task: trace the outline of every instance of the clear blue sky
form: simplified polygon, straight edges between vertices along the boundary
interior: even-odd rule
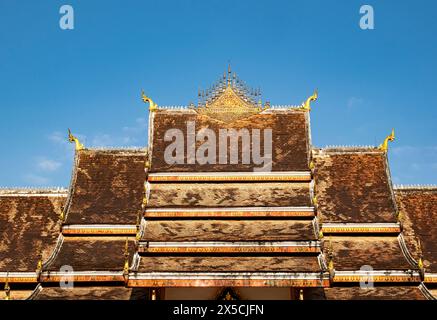
[[[142,87],[161,105],[184,105],[196,100],[197,88],[209,86],[224,70],[230,59],[233,69],[251,86],[261,87],[264,98],[275,104],[298,104],[318,87],[319,99],[311,112],[313,141],[316,146],[334,145],[378,145],[392,127],[396,129],[397,139],[391,146],[389,157],[394,183],[437,183],[437,143],[436,138],[437,100],[434,96],[437,91],[437,1],[322,1],[226,1],[46,1],[0,0],[0,186],[69,186],[74,147],[65,141],[68,126],[83,138],[87,146],[146,146],[147,113],[139,95]],[[359,7],[364,4],[372,4],[375,11],[375,29],[364,31],[359,28]],[[75,29],[66,31],[59,28],[59,7],[69,3],[75,10]]]

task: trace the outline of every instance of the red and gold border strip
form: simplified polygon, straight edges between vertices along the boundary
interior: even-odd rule
[[[300,242],[302,243],[296,242],[160,242],[155,242],[141,243],[137,252],[144,253],[320,253],[320,243],[316,241]]]
[[[379,271],[372,271],[367,273],[358,271],[354,272],[336,271],[332,282],[340,282],[351,283],[363,282],[367,283],[372,282],[384,283],[393,282],[412,282],[416,283],[421,282],[421,278],[419,272],[399,271],[391,271],[389,270],[383,271],[377,270]]]
[[[256,181],[304,181],[308,182],[311,181],[311,172],[304,171],[302,172],[260,172],[236,173],[232,172],[216,173],[218,172],[210,173],[150,173],[148,176],[148,182],[197,182],[201,181],[203,182],[207,181],[220,182],[233,182]]]
[[[245,273],[134,273],[129,275],[128,284],[129,287],[291,287],[327,287],[330,285],[329,280],[329,276],[318,273],[296,274],[298,273],[256,273],[249,272]]]
[[[396,234],[401,232],[400,224],[396,223],[368,223],[364,224],[360,223],[343,223],[345,224],[337,223],[322,223],[322,231],[324,234],[361,233],[389,233],[391,234],[396,233]]]
[[[136,225],[64,225],[62,228],[62,234],[65,235],[136,235]]]
[[[73,272],[69,273],[55,272],[49,271],[51,272],[43,272],[40,278],[42,282],[58,282],[63,281],[86,282],[121,282],[125,280],[123,273],[124,272],[97,271],[83,272]]]
[[[314,217],[314,208],[310,207],[248,207],[244,208],[199,208],[194,209],[192,208],[188,209],[178,208],[146,208],[144,215],[146,217],[154,218],[169,217]]]
[[[38,282],[36,272],[0,272],[0,283],[8,282],[11,283],[34,283]]]
[[[424,282],[427,283],[437,283],[437,273],[427,273],[425,272]]]

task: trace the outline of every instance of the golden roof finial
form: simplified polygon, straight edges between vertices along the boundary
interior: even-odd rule
[[[386,137],[384,141],[378,148],[382,151],[387,152],[388,150],[388,142],[390,141],[394,141],[395,139],[395,133],[393,128],[391,134]]]
[[[227,83],[228,87],[232,86],[231,85],[231,81],[232,77],[231,72],[232,74],[231,70],[231,66],[229,62],[228,67]]]
[[[145,103],[149,103],[149,111],[152,112],[156,111],[158,109],[158,105],[155,103],[154,103],[152,99],[145,95],[144,90],[142,90],[142,101]]]
[[[305,102],[303,102],[300,108],[301,109],[305,111],[311,111],[311,103],[312,101],[316,101],[318,98],[318,93],[317,89],[316,89],[313,94],[314,95],[309,96]]]
[[[78,138],[73,135],[70,129],[68,129],[68,139],[70,143],[75,143],[75,148],[77,151],[80,150],[84,149],[84,145],[78,140]]]
[[[11,300],[10,293],[11,290],[9,284],[9,272],[7,272],[6,280],[4,288],[5,293],[5,297],[4,300]]]

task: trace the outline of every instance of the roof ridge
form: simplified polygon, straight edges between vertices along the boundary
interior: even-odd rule
[[[25,195],[34,194],[60,194],[58,193],[66,194],[68,193],[68,189],[64,187],[32,187],[28,186],[22,187],[10,187],[0,186],[0,195],[21,194]]]
[[[433,190],[433,189],[437,190],[437,185],[433,184],[397,184],[393,186],[395,190]]]
[[[97,146],[95,147],[88,147],[84,150],[97,151],[147,151],[148,148],[146,147],[134,146],[120,146],[122,147],[116,146]]]

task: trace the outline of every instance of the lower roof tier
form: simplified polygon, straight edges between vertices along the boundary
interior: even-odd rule
[[[144,288],[127,288],[123,286],[92,286],[80,287],[76,286],[67,289],[59,287],[46,287],[44,286],[39,288],[32,298],[32,300],[144,300],[148,299],[148,289]]]
[[[74,271],[123,271],[124,264],[126,259],[125,255],[126,253],[125,249],[126,241],[126,237],[63,237],[61,246],[55,253],[53,258],[44,269],[45,271],[56,272],[62,271],[64,265],[71,266]],[[132,261],[132,258],[135,251],[135,242],[133,237],[128,242],[128,262]]]
[[[426,298],[418,286],[379,286],[367,288],[362,288],[358,286],[351,287],[338,287],[324,288],[323,291],[324,291],[322,299],[333,300],[426,300]]]
[[[437,218],[437,188],[429,189],[402,189],[396,190],[396,196],[399,204],[399,208],[402,213],[404,229],[404,236],[406,244],[409,249],[417,260],[422,253],[423,263],[426,273],[437,273],[437,235],[435,225]]]
[[[372,237],[360,236],[334,236],[328,238],[327,244],[325,241],[325,248],[324,253],[332,251],[334,266],[336,271],[343,271],[374,270],[378,271],[385,270],[402,270],[417,269],[417,267],[411,265],[407,260],[402,250],[398,237],[388,236],[376,236]]]
[[[57,190],[28,190],[24,191],[0,190],[0,272],[34,272],[41,257],[44,260],[48,258],[56,245],[60,227],[59,220],[66,197],[66,192]]]

